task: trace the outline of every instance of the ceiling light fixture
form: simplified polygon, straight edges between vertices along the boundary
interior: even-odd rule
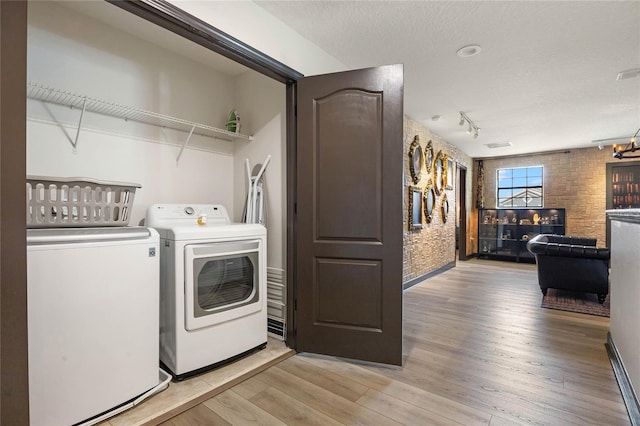
[[[624,155],[628,153],[633,153],[638,150],[640,150],[640,147],[636,145],[636,138],[640,132],[640,127],[635,133],[628,143],[624,147],[616,145],[613,145],[613,157],[618,159],[629,158],[640,158],[640,154],[632,155]]]
[[[466,123],[468,127],[466,132],[471,135],[472,135],[474,139],[478,139],[477,138],[479,134],[479,127],[472,122],[464,112],[460,111],[460,118],[459,125],[462,126]]]
[[[457,56],[465,58],[474,56],[480,53],[482,49],[481,46],[477,45],[469,45],[461,48],[457,51]]]

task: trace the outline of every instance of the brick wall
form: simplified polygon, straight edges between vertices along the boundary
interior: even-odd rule
[[[496,169],[502,168],[522,167],[540,165],[544,166],[544,208],[566,208],[566,234],[597,237],[599,247],[606,245],[606,163],[620,161],[612,158],[610,148],[600,150],[594,147],[547,153],[487,159],[483,159],[485,176],[484,200],[486,208],[496,208]],[[467,168],[467,254],[477,253],[477,217],[476,200],[477,160],[472,160],[469,156],[427,129],[415,120],[405,116],[404,125],[404,155],[405,159],[404,214],[403,282],[419,277],[455,261],[455,234],[456,190],[445,190],[450,207],[450,214],[446,223],[442,222],[440,211],[441,197],[437,197],[437,203],[432,222],[428,225],[423,215],[423,229],[409,230],[408,209],[409,186],[413,186],[409,168],[409,148],[415,136],[419,136],[422,149],[426,148],[427,142],[431,139],[435,155],[440,149],[456,162]],[[428,179],[425,166],[422,171],[422,178],[415,186],[425,188]]]
[[[419,123],[405,115],[404,126],[404,156],[405,160],[404,211],[403,277],[403,283],[451,263],[455,260],[455,236],[457,203],[455,185],[453,190],[445,190],[449,206],[449,213],[446,223],[443,222],[440,210],[442,196],[436,197],[436,205],[431,223],[427,224],[423,212],[422,217],[423,228],[409,231],[408,203],[409,191],[409,186],[417,186],[424,189],[429,178],[434,176],[433,170],[427,177],[426,166],[422,168],[422,179],[414,185],[411,176],[409,166],[409,147],[417,134],[420,139],[420,144],[424,153],[428,140],[432,141],[434,156],[441,150],[457,163],[467,168],[467,178],[466,182],[467,194],[466,200],[467,212],[467,228],[471,235],[477,232],[475,222],[469,219],[472,209],[472,195],[473,161],[469,156],[431,132]],[[475,253],[475,247],[468,237],[467,244],[467,254]]]
[[[571,235],[587,236],[597,238],[599,247],[606,245],[606,163],[620,161],[613,158],[610,149],[600,150],[594,147],[550,153],[490,159],[483,159],[485,173],[484,204],[486,208],[496,208],[496,169],[542,165],[544,169],[543,191],[545,208],[566,208],[566,234]],[[475,185],[474,188],[474,207],[475,209]],[[477,219],[477,211],[473,214]],[[476,222],[472,227],[477,228]]]

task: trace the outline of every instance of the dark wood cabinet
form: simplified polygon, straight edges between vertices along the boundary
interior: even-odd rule
[[[606,209],[621,209],[640,208],[640,161],[635,161],[631,162],[607,163],[607,200]]]
[[[640,208],[640,161],[618,161],[606,163],[606,209],[621,209]],[[610,247],[611,234],[610,221],[607,216],[606,223],[606,245]]]
[[[526,248],[527,242],[536,235],[543,233],[565,235],[566,216],[564,208],[542,209],[480,209],[478,219],[478,256],[481,257],[522,262],[534,262],[534,257]]]

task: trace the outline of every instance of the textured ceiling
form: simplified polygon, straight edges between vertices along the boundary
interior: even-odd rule
[[[591,1],[533,1],[529,2],[449,1],[406,2],[402,1],[259,1],[257,4],[352,69],[403,62],[405,74],[405,113],[473,157],[499,156],[596,145],[593,140],[630,136],[640,127],[640,78],[616,81],[617,72],[640,67],[640,1],[601,2]],[[464,111],[480,129],[480,136],[475,140],[458,125],[460,111]],[[470,44],[479,44],[483,51],[475,57],[461,58],[456,55],[457,49]],[[485,144],[511,142],[512,147],[489,149]]]
[[[617,72],[640,67],[640,1],[278,1],[256,1],[259,6],[352,69],[399,63],[405,64],[405,113],[473,157],[490,157],[597,145],[592,140],[631,136],[640,126],[640,78],[616,81]],[[139,19],[105,2],[79,1],[61,4],[110,23],[212,67],[233,75],[243,72],[245,68],[152,25],[142,25]],[[459,124],[459,111],[464,111],[480,129],[479,138],[473,139]],[[475,57],[461,58],[456,55],[457,49],[470,44],[479,44],[483,51]],[[489,149],[485,144],[510,142],[512,147]]]

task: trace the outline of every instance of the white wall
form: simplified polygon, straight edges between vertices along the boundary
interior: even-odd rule
[[[246,73],[237,79],[237,104],[243,121],[255,138],[249,145],[235,145],[234,175],[235,199],[234,216],[237,221],[241,217],[246,195],[246,174],[243,162],[249,157],[251,166],[263,162],[269,153],[272,158],[265,177],[268,208],[268,266],[286,269],[286,139],[285,92],[284,86],[264,77]],[[271,57],[305,75],[313,75],[347,70],[345,65],[294,31],[251,1],[198,1],[168,0],[178,7]]]
[[[81,132],[77,154],[74,154],[68,141],[58,126],[50,124],[29,121],[27,129],[28,136],[27,151],[27,170],[29,174],[51,176],[76,177],[89,177],[98,179],[137,183],[142,185],[135,196],[130,225],[140,224],[145,215],[146,207],[155,203],[209,203],[213,201],[232,208],[233,200],[231,185],[233,170],[233,157],[229,155],[221,155],[209,152],[189,150],[182,157],[178,166],[176,162],[177,146],[164,145],[114,134],[86,131]],[[68,128],[69,131],[75,132],[75,128]]]
[[[251,166],[263,162],[268,154],[272,157],[265,176],[267,197],[268,265],[284,269],[286,228],[285,111],[285,85],[252,71],[247,71],[235,77],[220,73],[155,45],[141,40],[59,4],[47,2],[30,2],[29,7],[28,77],[29,81],[96,98],[217,126],[223,127],[230,109],[235,107],[240,113],[243,133],[254,135],[255,141],[228,142],[194,135],[178,164],[176,160],[180,145],[188,136],[184,133],[86,112],[75,151],[71,143],[75,140],[80,111],[32,100],[28,101],[27,169],[29,174],[68,177],[72,176],[138,183],[143,186],[136,193],[130,224],[140,224],[148,205],[155,203],[221,203],[227,208],[234,221],[241,221],[247,191],[247,182],[244,161],[249,158]]]
[[[265,178],[268,214],[268,266],[284,268],[286,256],[286,209],[285,86],[252,71],[233,77],[223,74],[150,43],[140,40],[58,3],[31,1],[29,5],[28,77],[30,81],[89,96],[223,128],[230,108],[236,107],[240,111],[244,133],[255,135],[252,142],[229,142],[194,136],[177,165],[175,160],[186,133],[86,113],[76,151],[72,147],[80,111],[28,100],[28,124],[27,169],[29,174],[60,176],[84,176],[98,179],[141,183],[142,188],[137,192],[130,224],[140,224],[148,205],[160,202],[221,203],[228,209],[234,220],[240,220],[246,196],[246,174],[244,162],[247,157],[252,165],[263,162],[268,154],[272,157]],[[268,55],[307,75],[345,70],[345,66],[251,2],[177,2],[178,6]]]
[[[343,71],[347,69],[345,65],[297,33],[281,21],[266,12],[252,1],[204,1],[182,0],[168,0],[173,4],[219,29],[305,75],[312,75],[333,72]]]
[[[618,211],[613,210],[608,211],[612,217],[611,224],[611,262],[610,285],[610,334],[636,397],[640,396],[640,334],[637,327],[640,322],[640,311],[637,304],[640,300],[640,286],[638,286],[638,277],[640,273],[640,266],[637,261],[640,248],[640,224],[636,222],[640,219],[640,208]]]
[[[271,159],[265,173],[263,182],[266,196],[268,249],[267,247],[268,266],[285,269],[286,253],[286,119],[285,86],[269,78],[256,73],[245,73],[236,79],[236,92],[238,109],[241,113],[241,120],[247,123],[248,131],[254,136],[254,140],[247,144],[235,144],[234,167],[235,220],[240,221],[246,198],[248,181],[244,159],[249,159],[251,170],[258,164],[263,164],[269,154]]]
[[[235,102],[234,78],[214,71],[200,64],[128,35],[90,18],[51,2],[29,2],[28,80],[76,93],[221,127]],[[100,179],[142,183],[142,189],[137,192],[130,224],[139,224],[148,205],[160,202],[221,203],[233,214],[233,145],[247,142],[230,142],[195,136],[177,165],[175,160],[180,147],[188,134],[87,113],[79,138],[77,152],[73,152],[70,141],[74,139],[80,111],[28,100],[27,173],[56,176],[85,176]]]

